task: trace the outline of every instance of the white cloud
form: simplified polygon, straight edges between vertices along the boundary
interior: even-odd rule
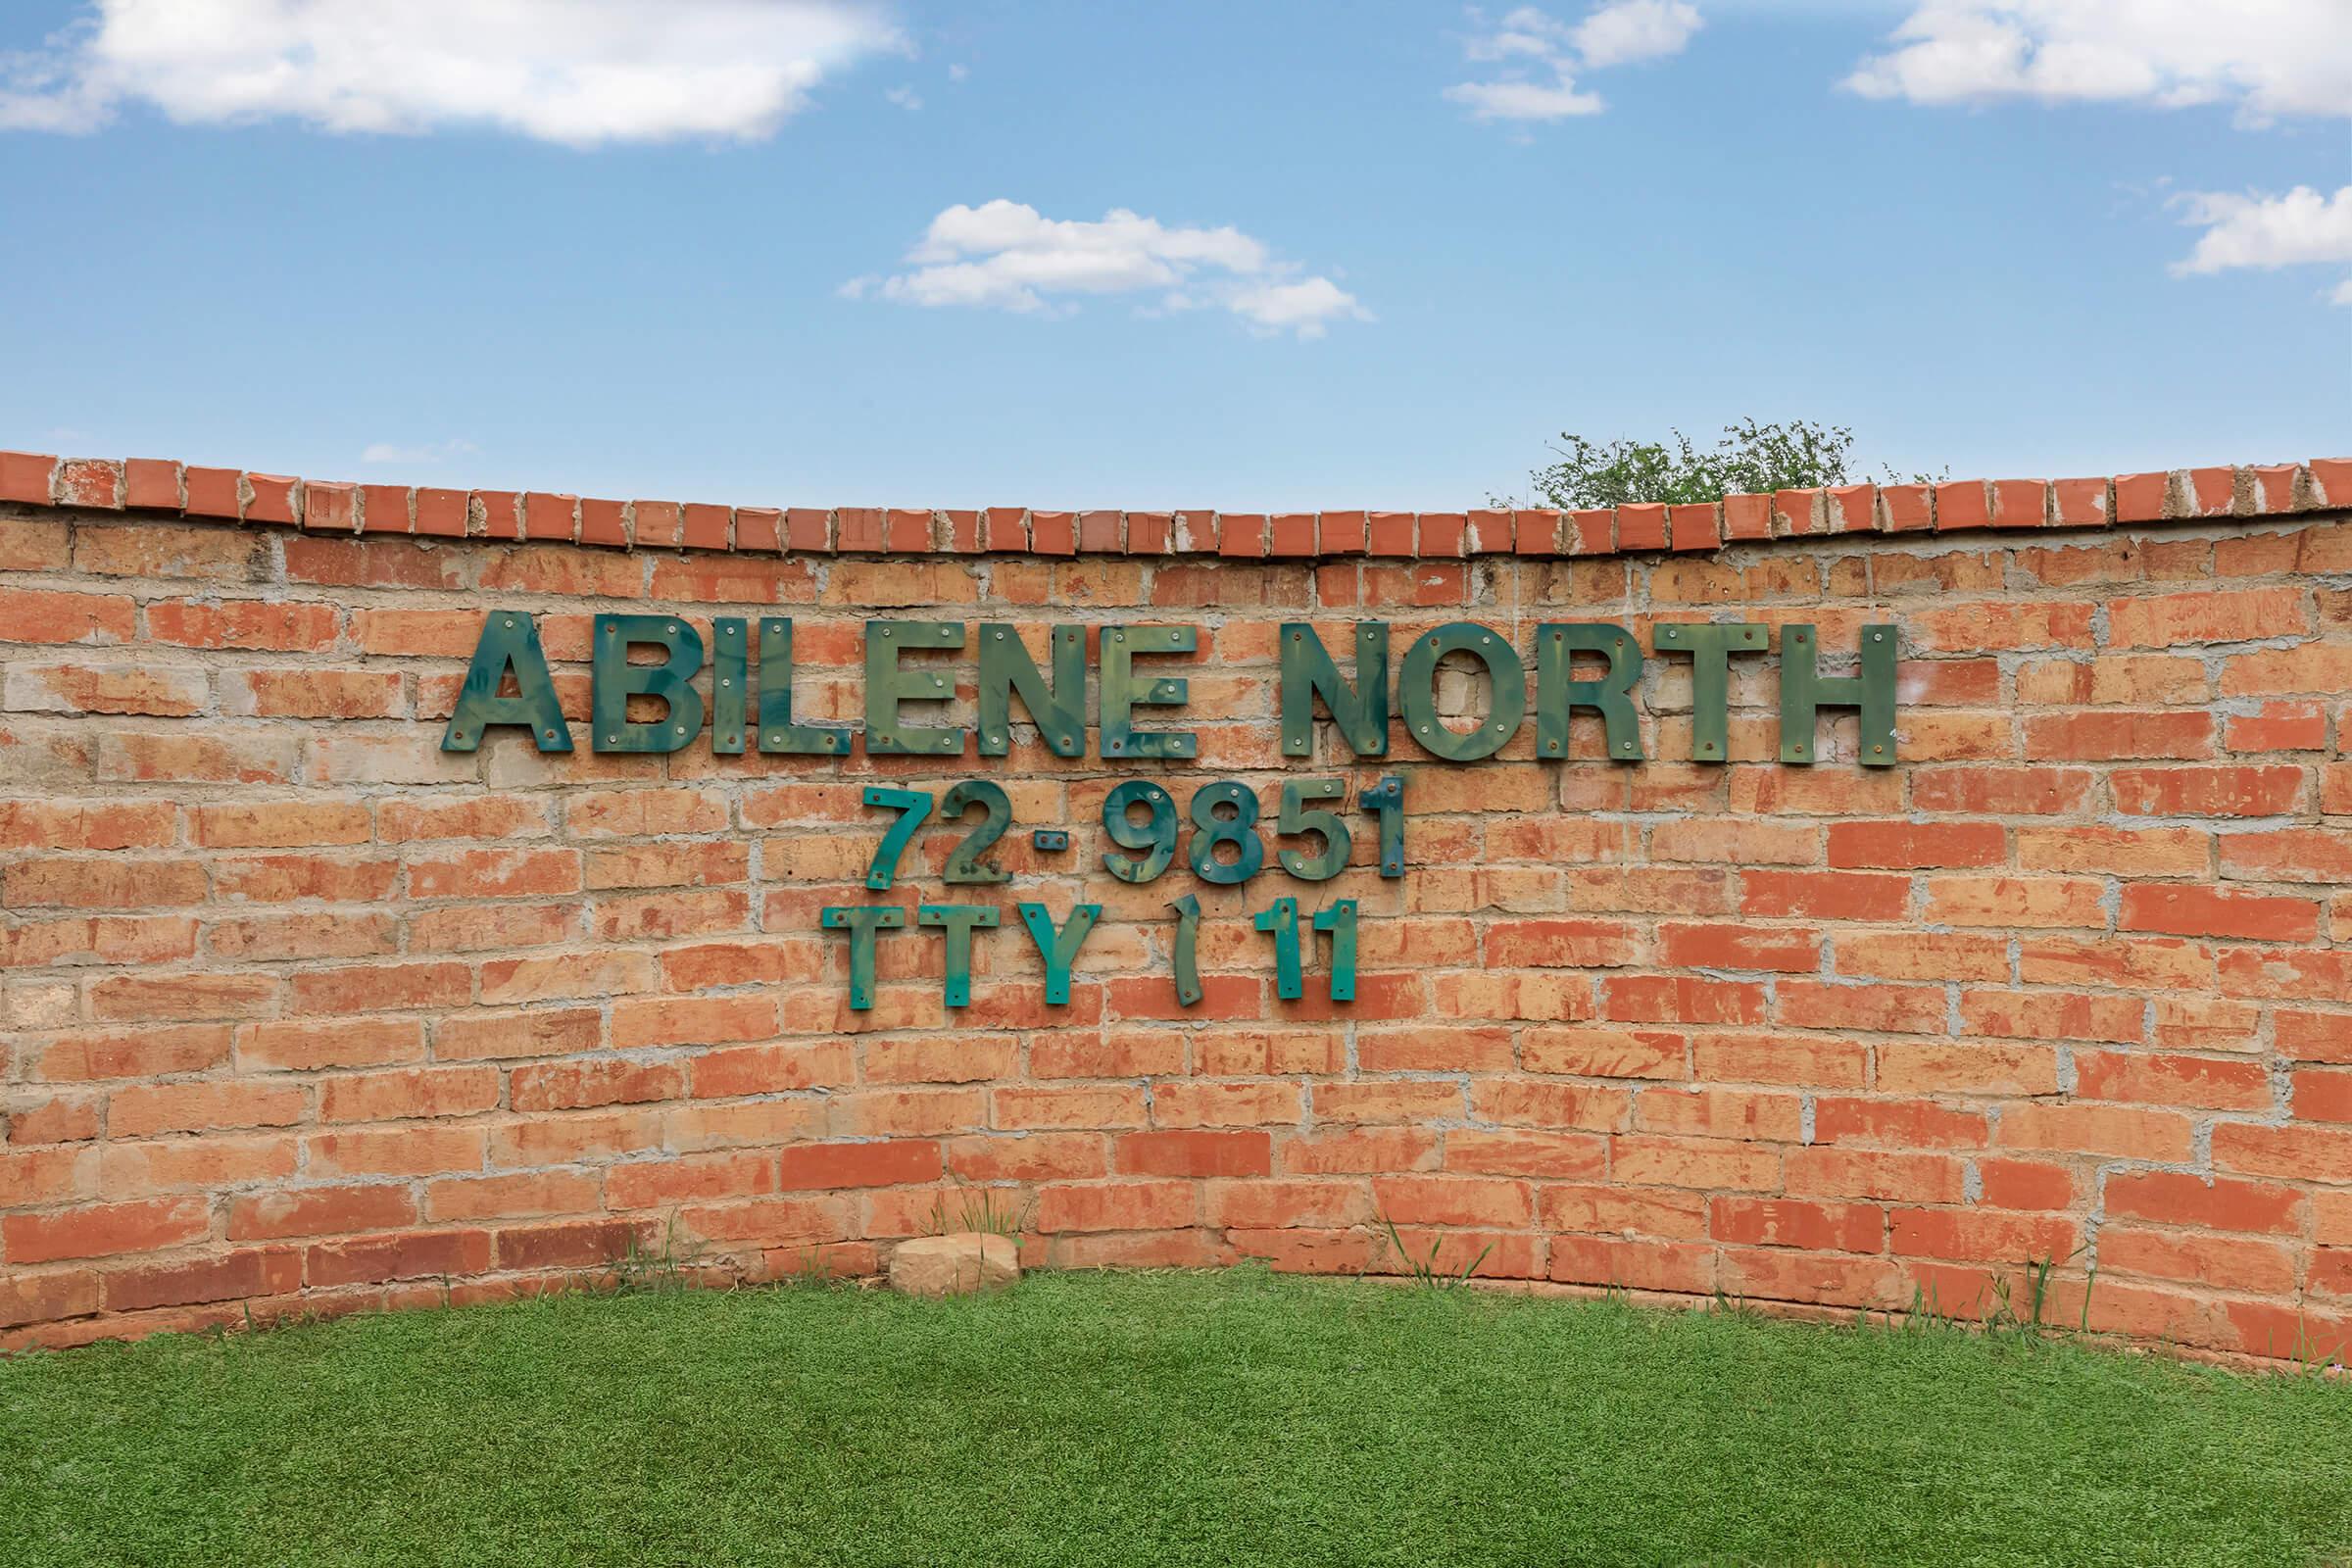
[[[443,442],[413,446],[382,442],[371,443],[363,449],[360,460],[365,465],[397,465],[415,466],[432,466],[456,457],[473,454],[479,450],[474,443],[462,439],[452,439]]]
[[[1227,307],[1252,324],[1267,331],[1295,330],[1302,337],[1321,336],[1328,321],[1341,316],[1364,317],[1355,300],[1328,278],[1319,275],[1289,283],[1269,282],[1245,286],[1233,292],[1225,301]]]
[[[2188,256],[2170,269],[2176,276],[2206,275],[2236,269],[2274,270],[2284,267],[2329,265],[2352,266],[2352,184],[2328,195],[2304,185],[2278,196],[2212,192],[2184,193],[2174,202],[2187,211],[2186,222],[2205,228]],[[2338,284],[2329,298],[2337,305],[2352,304],[2352,277]]]
[[[923,106],[923,101],[911,85],[902,85],[886,89],[884,95],[886,101],[910,112],[919,111]]]
[[[1552,82],[1514,80],[1457,83],[1445,89],[1446,98],[1468,106],[1474,119],[1543,122],[1602,112],[1606,102],[1597,95],[1578,90],[1565,73]]]
[[[1355,299],[1324,275],[1299,277],[1297,265],[1276,261],[1261,242],[1230,226],[1211,228],[1166,225],[1127,210],[1114,209],[1098,221],[1049,220],[1027,205],[1001,199],[975,207],[958,204],[940,213],[906,258],[912,270],[898,274],[854,278],[838,291],[849,299],[876,297],[922,307],[981,307],[1027,314],[1068,314],[1076,309],[1071,296],[1150,295],[1152,312],[1221,307],[1261,332],[1319,337],[1335,318],[1370,318]]]
[[[1843,85],[1864,96],[1940,105],[2019,96],[2047,101],[2139,102],[2163,108],[2229,103],[2249,122],[2295,115],[2352,116],[2352,5],[2343,0],[1923,0],[1891,36],[1892,50],[1864,59]]]
[[[1468,8],[1468,15],[1474,26],[1484,28],[1471,34],[1463,43],[1465,57],[1474,61],[1497,61],[1525,57],[1548,62],[1565,52],[1573,42],[1572,29],[1531,5],[1511,11],[1490,28],[1485,27],[1485,14],[1477,7]]]
[[[1680,0],[1620,0],[1595,10],[1574,28],[1574,40],[1585,67],[1594,69],[1671,56],[1681,52],[1702,24],[1696,8]]]
[[[1475,29],[1463,44],[1466,59],[1500,68],[1491,79],[1459,82],[1445,89],[1446,99],[1465,105],[1477,121],[1546,122],[1603,112],[1604,99],[1577,85],[1576,73],[1666,57],[1680,52],[1703,24],[1697,9],[1684,0],[1610,0],[1570,25],[1532,6],[1516,8],[1492,24],[1477,7],[1468,12]]]
[[[0,56],[0,127],[84,132],[104,124],[125,104],[144,103],[181,123],[235,123],[282,118],[336,132],[420,133],[445,128],[490,128],[570,145],[699,136],[750,139],[771,134],[826,76],[869,54],[906,48],[904,38],[872,0],[93,0],[93,13],[51,39],[42,53]]]

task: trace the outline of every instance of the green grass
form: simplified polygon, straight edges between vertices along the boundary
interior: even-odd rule
[[[1749,1317],[1275,1277],[1254,1270],[1218,1274],[1046,1274],[999,1297],[929,1303],[838,1288],[584,1296],[37,1354],[0,1364],[0,1559],[10,1563],[855,1563],[1589,1562],[2283,1563],[2339,1559],[2352,1542],[2352,1388],[2314,1377],[2238,1375],[2060,1343],[1980,1338],[1946,1329],[1824,1328]]]

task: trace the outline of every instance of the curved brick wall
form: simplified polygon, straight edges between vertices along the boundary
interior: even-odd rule
[[[957,1180],[1034,1202],[1033,1262],[1383,1266],[1375,1218],[1489,1275],[1788,1303],[1975,1310],[2031,1259],[2060,1258],[2051,1315],[2113,1330],[2254,1355],[2332,1349],[2352,1327],[2352,762],[2343,760],[2352,654],[2352,461],[2071,481],[1872,487],[1609,513],[1240,514],[765,510],[317,483],[224,470],[0,454],[0,1345],[70,1342],[266,1314],[469,1298],[578,1278],[671,1219],[741,1275],[873,1268]],[[1007,759],[594,754],[585,731],[592,614],[792,615],[805,719],[858,722],[867,616],[958,621],[1197,624],[1190,708],[1149,715],[1200,733],[1197,761],[1100,761],[1054,760],[1024,727]],[[1482,621],[1525,650],[1539,621],[1698,621],[1811,622],[1829,652],[1886,622],[1901,640],[1898,765],[1858,767],[1851,712],[1827,723],[1816,766],[1774,761],[1777,654],[1732,664],[1729,765],[1691,763],[1690,662],[1653,656],[1639,688],[1647,761],[1603,761],[1598,719],[1577,715],[1569,762],[1535,761],[1533,724],[1490,762],[1439,762],[1398,730],[1388,759],[1350,759],[1324,724],[1313,760],[1281,760],[1276,627],[1310,619],[1345,665],[1350,621],[1372,615],[1406,641],[1443,620]],[[1120,778],[1254,783],[1327,774],[1364,785],[1404,777],[1408,872],[1379,878],[1367,830],[1342,881],[1209,887],[1185,871],[1134,888],[1102,872],[1100,801]],[[821,906],[934,902],[956,828],[927,832],[888,894],[860,885],[885,818],[859,801],[868,781],[941,789],[969,777],[1008,788],[1010,887],[959,891],[1006,912],[975,945],[973,1004],[945,1010],[936,934],[887,933],[873,1009],[847,1006],[847,945]],[[535,615],[579,750],[544,756],[512,729],[464,754],[438,747],[489,610]],[[1278,1001],[1270,943],[1247,918],[1282,894],[1361,903],[1358,999]],[[1050,1006],[1014,901],[1104,906],[1064,1007]],[[1201,901],[1202,1004],[1179,1007],[1169,973],[1170,899]],[[1031,827],[1071,828],[1069,853],[1033,852]]]

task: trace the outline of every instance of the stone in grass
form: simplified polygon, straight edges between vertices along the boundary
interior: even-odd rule
[[[892,1288],[905,1294],[926,1297],[960,1295],[1008,1286],[1018,1281],[1020,1270],[1015,1244],[1008,1238],[992,1233],[964,1232],[904,1241],[893,1251],[888,1275]]]

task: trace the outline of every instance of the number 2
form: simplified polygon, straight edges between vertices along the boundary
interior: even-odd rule
[[[1009,881],[1010,873],[993,864],[981,865],[976,858],[1001,839],[1011,819],[1010,803],[1004,789],[988,780],[971,780],[955,785],[939,803],[942,822],[958,822],[972,806],[985,807],[985,816],[959,843],[945,864],[944,879],[949,884],[996,884]]]

